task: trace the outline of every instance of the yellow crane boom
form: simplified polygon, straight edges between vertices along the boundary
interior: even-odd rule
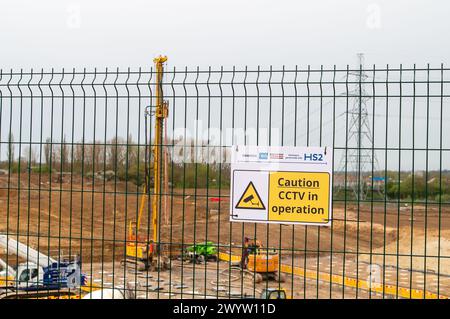
[[[167,105],[163,99],[162,80],[163,80],[164,64],[167,60],[167,56],[160,56],[154,59],[156,71],[156,101],[155,124],[155,135],[154,158],[154,164],[153,168],[154,172],[154,195],[152,205],[152,216],[153,240],[155,243],[159,243],[159,231],[158,227],[159,211],[159,200],[162,195],[161,179],[162,172],[161,161],[162,163],[163,145],[163,128],[164,120],[168,115],[168,109]]]
[[[143,262],[146,268],[155,261],[153,257],[157,256],[160,252],[159,245],[160,239],[159,228],[160,202],[162,194],[162,185],[161,185],[163,170],[162,172],[163,144],[163,131],[164,121],[168,116],[168,106],[163,97],[162,83],[164,71],[164,64],[167,60],[167,56],[159,56],[153,60],[155,65],[156,77],[155,83],[156,99],[155,112],[154,110],[155,120],[155,134],[153,152],[153,166],[154,188],[152,203],[152,243],[149,244],[139,236],[139,232],[141,224],[143,213],[145,209],[147,201],[150,171],[150,165],[144,187],[144,193],[142,197],[136,224],[130,221],[129,240],[126,246],[127,261],[131,261],[139,263]],[[136,229],[133,232],[133,223]]]

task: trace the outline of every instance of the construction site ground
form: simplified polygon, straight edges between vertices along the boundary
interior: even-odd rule
[[[154,280],[159,275],[153,271],[150,279],[144,274],[131,274],[120,266],[128,233],[128,221],[136,220],[141,196],[136,185],[117,180],[106,181],[69,175],[61,181],[50,179],[48,174],[22,174],[0,175],[0,232],[8,234],[50,256],[67,255],[81,255],[83,271],[91,277],[93,283],[107,285],[129,283],[140,282],[138,297],[180,298],[231,297],[242,297],[243,293],[253,295],[267,285],[278,285],[274,282],[256,284],[248,274],[241,281],[238,270],[232,270],[232,283],[225,282],[230,267],[227,262],[210,262],[194,266],[177,259],[183,247],[194,242],[211,241],[218,244],[221,251],[240,255],[243,236],[256,237],[264,246],[279,249],[282,263],[320,273],[329,273],[364,280],[376,280],[382,284],[422,290],[450,296],[450,206],[433,202],[408,205],[391,202],[354,202],[334,201],[333,206],[333,221],[330,227],[229,223],[229,189],[170,189],[168,195],[161,197],[161,206],[168,208],[161,213],[161,241],[166,250],[173,258],[171,271],[160,272],[161,283]],[[287,280],[282,285],[293,298],[369,298],[369,292],[302,276],[287,275]],[[141,234],[151,235],[150,216],[145,214]],[[395,297],[372,292],[371,298]],[[13,265],[21,261],[10,255],[7,261]],[[156,291],[149,289],[159,283],[165,289]],[[152,287],[142,286],[149,280]]]

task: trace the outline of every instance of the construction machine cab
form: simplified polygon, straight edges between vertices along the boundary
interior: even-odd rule
[[[251,250],[255,250],[262,247],[262,245],[260,241],[255,238],[244,237],[244,247]]]
[[[129,221],[128,239],[130,241],[134,241],[138,240],[137,236],[137,229],[136,222],[134,221]]]
[[[245,237],[242,249],[242,254],[240,263],[240,267],[253,273],[255,277],[255,282],[258,283],[265,279],[272,279],[280,282],[284,282],[285,278],[283,274],[279,272],[279,255],[276,249],[263,248],[262,243],[254,238]]]
[[[41,267],[39,267],[35,264],[30,262],[26,263],[20,264],[17,268],[16,276],[17,280],[16,284],[20,287],[24,287],[37,286],[43,283],[43,279],[44,269]]]
[[[265,288],[261,293],[260,299],[286,299],[286,293],[284,289],[269,288]]]
[[[247,269],[248,264],[249,260],[249,255],[253,254],[257,254],[259,250],[262,246],[261,242],[255,238],[244,237],[244,241],[243,245],[241,261],[240,264],[242,269]]]

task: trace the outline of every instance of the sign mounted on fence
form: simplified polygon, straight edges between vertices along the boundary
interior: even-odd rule
[[[297,224],[326,226],[331,223],[332,182],[333,164],[332,147],[274,147],[252,146],[233,146],[231,160],[231,190],[230,221],[288,224]]]

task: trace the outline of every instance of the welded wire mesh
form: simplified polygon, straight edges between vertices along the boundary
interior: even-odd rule
[[[160,145],[154,142],[155,74],[154,69],[122,70],[0,70],[0,237],[1,297],[64,297],[81,298],[91,292],[101,297],[172,298],[228,298],[259,297],[270,288],[281,290],[290,298],[444,298],[450,295],[450,143],[445,134],[450,131],[448,68],[440,67],[307,67],[289,68],[171,68],[164,71],[162,90],[170,111],[164,127],[165,141]],[[333,202],[333,220],[330,227],[230,223],[230,149],[232,145],[328,146],[334,149]],[[126,245],[150,242],[153,233],[151,201],[156,197],[158,201],[158,249],[167,259],[171,269],[141,270],[124,262],[127,258]],[[239,269],[245,237],[259,240],[263,250],[275,249],[281,260],[273,280],[259,280],[257,272]],[[166,155],[160,159],[162,190],[154,193],[153,158],[151,150],[159,146]],[[149,195],[137,236],[132,237],[130,223],[138,219],[140,202],[145,194]],[[210,249],[209,253],[198,253],[202,247]]]

